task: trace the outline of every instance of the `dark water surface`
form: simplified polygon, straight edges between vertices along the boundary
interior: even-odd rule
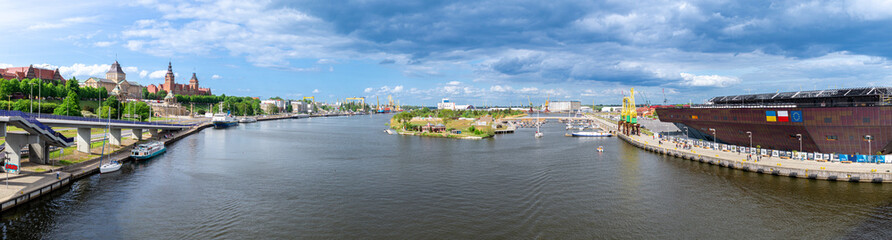
[[[263,122],[223,130],[207,129],[170,146],[166,154],[143,163],[125,165],[120,172],[92,176],[73,183],[70,188],[3,214],[4,238],[85,239],[271,239],[480,239],[707,238],[892,238],[892,185],[820,181],[750,173],[653,154],[635,148],[615,138],[595,139],[565,137],[562,124],[546,124],[544,139],[535,139],[531,129],[478,141],[385,135],[382,131],[389,116],[300,119]],[[603,154],[595,150],[600,144],[606,148]]]

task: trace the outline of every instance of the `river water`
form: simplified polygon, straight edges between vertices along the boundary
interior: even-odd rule
[[[499,239],[686,238],[890,238],[892,234],[892,185],[820,181],[751,173],[654,154],[633,147],[616,138],[569,138],[560,124],[546,124],[544,139],[535,139],[531,128],[485,140],[463,140],[386,135],[382,131],[390,115],[282,120],[243,125],[228,129],[207,129],[171,145],[166,154],[148,161],[124,166],[120,172],[86,177],[66,189],[3,214],[3,238],[84,239],[419,239]],[[595,147],[604,146],[606,152],[598,153]]]

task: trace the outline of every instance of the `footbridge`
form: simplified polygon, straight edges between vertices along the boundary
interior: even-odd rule
[[[8,157],[7,164],[12,164],[18,167],[21,159],[21,150],[28,145],[30,162],[46,165],[49,146],[66,147],[76,144],[79,152],[89,153],[92,136],[91,132],[92,128],[109,128],[109,143],[113,145],[122,145],[122,129],[130,129],[137,140],[142,140],[143,130],[148,130],[152,137],[158,136],[159,130],[179,130],[193,127],[194,125],[173,124],[150,122],[129,121],[54,115],[48,114],[30,114],[17,111],[8,111],[0,110],[0,123],[3,135],[6,139],[4,152]],[[52,129],[52,127],[77,128],[77,135],[73,138],[66,137]],[[6,125],[15,126],[24,130],[24,132],[6,132]]]

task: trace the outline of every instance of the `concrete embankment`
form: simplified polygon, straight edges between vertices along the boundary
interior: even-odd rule
[[[835,181],[886,183],[892,182],[892,164],[875,164],[855,163],[823,162],[807,160],[799,160],[775,158],[763,158],[759,161],[748,160],[745,154],[734,153],[704,148],[678,149],[672,142],[655,140],[650,136],[629,136],[621,134],[616,134],[620,139],[634,146],[659,154],[735,169],[759,173],[800,178]],[[601,119],[597,119],[603,123],[610,124]]]

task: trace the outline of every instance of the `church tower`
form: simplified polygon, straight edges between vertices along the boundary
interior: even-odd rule
[[[169,63],[168,70],[165,76],[165,81],[164,85],[169,89],[168,92],[173,93],[173,92],[175,88],[175,77],[173,72],[172,71],[172,65],[170,61]],[[164,88],[163,86],[162,89]]]
[[[189,82],[190,88],[194,90],[198,90],[199,86],[199,83],[197,77],[196,78],[196,73],[193,72],[193,75]]]
[[[115,61],[111,66],[109,70],[106,74],[106,79],[112,80],[116,83],[120,83],[122,81],[126,79],[126,75],[122,70],[122,69],[117,61]]]

